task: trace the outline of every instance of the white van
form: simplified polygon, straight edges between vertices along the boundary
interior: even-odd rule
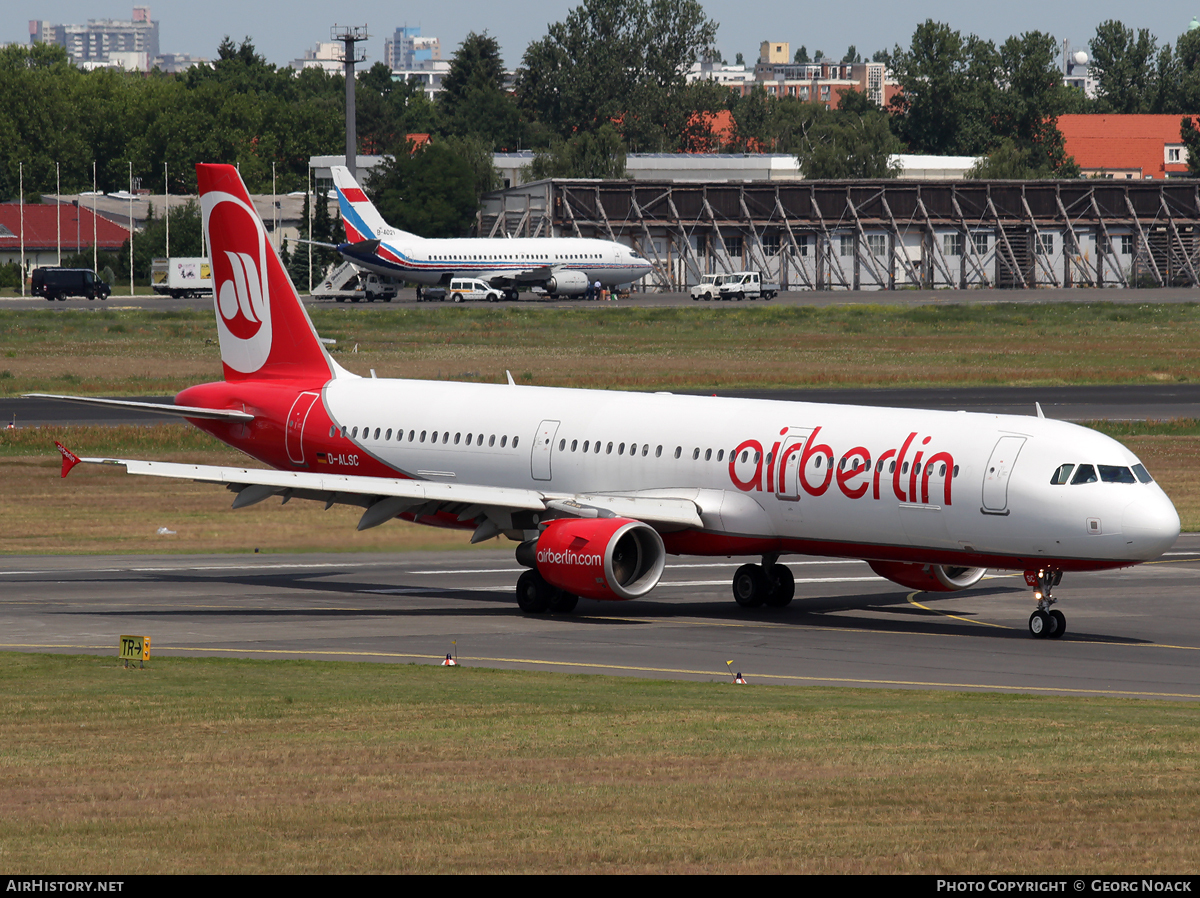
[[[454,302],[459,303],[469,300],[486,300],[490,302],[499,302],[503,297],[502,293],[481,280],[473,279],[451,279],[449,290],[450,297]]]

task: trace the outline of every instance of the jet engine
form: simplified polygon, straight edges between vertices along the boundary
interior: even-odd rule
[[[532,567],[550,584],[572,594],[597,600],[628,600],[643,596],[657,585],[665,567],[665,550],[661,537],[653,528],[641,522],[625,518],[596,518],[592,519],[560,519],[550,522],[535,543],[524,543],[517,552],[518,561]]]
[[[587,289],[589,282],[588,276],[584,272],[576,270],[559,270],[545,282],[545,288],[549,293],[569,296],[583,294]]]
[[[869,565],[876,574],[908,588],[931,592],[950,592],[960,590],[974,585],[982,579],[986,572],[985,568],[882,561],[868,561]]]

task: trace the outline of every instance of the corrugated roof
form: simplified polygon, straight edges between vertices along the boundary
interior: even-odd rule
[[[61,220],[61,245],[65,251],[76,246],[77,235],[80,248],[92,247],[93,215],[90,209],[69,204],[25,204],[24,209],[24,244],[27,251],[55,249],[59,242],[57,219]],[[1,203],[0,208],[0,250],[17,250],[21,244],[21,209],[19,203]],[[128,230],[101,216],[95,215],[95,228],[98,248],[116,252],[128,238]]]

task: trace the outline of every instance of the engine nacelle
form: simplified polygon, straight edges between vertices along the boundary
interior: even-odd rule
[[[987,569],[981,568],[884,561],[868,561],[869,565],[876,574],[908,588],[931,592],[948,592],[960,590],[974,585],[982,579]]]
[[[550,584],[578,596],[602,600],[628,600],[643,596],[657,585],[665,567],[665,551],[662,539],[654,529],[642,522],[625,518],[598,518],[594,519],[560,519],[550,522],[533,547],[537,572]]]
[[[589,284],[588,276],[584,272],[576,270],[562,270],[557,272],[545,282],[545,288],[549,293],[569,296],[582,294],[586,291]]]

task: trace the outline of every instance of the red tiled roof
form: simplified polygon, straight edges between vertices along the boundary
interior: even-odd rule
[[[1186,164],[1165,164],[1165,146],[1181,144],[1180,129],[1181,115],[1078,114],[1058,116],[1057,125],[1065,140],[1065,150],[1086,171],[1100,170],[1121,171],[1140,170],[1142,177],[1163,178],[1170,174],[1187,172]]]
[[[58,242],[56,216],[61,219],[61,241],[64,251],[75,247],[77,232],[80,248],[91,248],[93,233],[93,213],[82,204],[78,208],[71,204],[25,204],[24,209],[24,244],[27,251],[56,249]],[[18,250],[21,244],[21,212],[19,203],[0,203],[0,250]],[[102,216],[95,215],[95,226],[98,248],[107,251],[117,251],[128,238],[128,230]]]

